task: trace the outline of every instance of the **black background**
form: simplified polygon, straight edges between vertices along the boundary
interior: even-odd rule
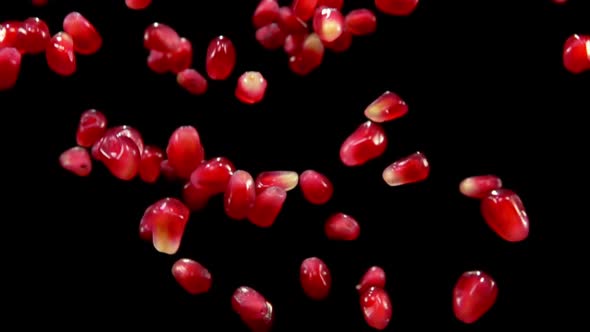
[[[246,330],[229,306],[232,292],[240,285],[248,285],[263,293],[276,309],[276,331],[326,330],[370,331],[363,321],[354,287],[368,266],[379,265],[386,269],[394,313],[387,331],[416,331],[428,328],[459,331],[527,330],[555,319],[565,324],[577,315],[560,316],[556,310],[576,307],[564,297],[581,293],[584,283],[575,254],[586,248],[585,242],[567,241],[578,247],[570,249],[558,241],[561,236],[581,232],[585,214],[566,215],[577,205],[571,188],[583,191],[586,185],[583,144],[590,75],[571,75],[563,69],[561,57],[564,40],[573,33],[590,33],[589,12],[579,0],[560,7],[548,1],[423,1],[410,17],[392,17],[378,14],[378,31],[374,36],[357,38],[348,53],[328,53],[320,69],[305,78],[290,73],[285,53],[266,51],[256,43],[250,17],[258,1],[155,1],[145,12],[126,9],[123,0],[77,1],[53,1],[45,8],[34,8],[26,1],[13,1],[15,6],[2,5],[0,21],[38,16],[47,21],[53,34],[60,30],[64,15],[77,10],[95,24],[105,41],[98,55],[78,57],[78,72],[64,79],[48,70],[43,56],[25,56],[16,88],[0,94],[4,128],[6,183],[19,180],[5,209],[5,272],[14,282],[5,284],[6,293],[18,293],[10,303],[13,310],[31,312],[34,318],[21,321],[58,327],[103,325],[174,328],[183,325],[194,331]],[[315,169],[328,175],[335,184],[335,196],[325,207],[305,204],[298,189],[292,191],[274,227],[266,230],[226,218],[219,197],[204,212],[192,215],[180,252],[174,256],[160,254],[138,238],[138,224],[145,208],[160,198],[179,195],[181,184],[123,182],[115,179],[99,164],[88,178],[77,178],[58,167],[58,154],[75,144],[75,132],[80,113],[90,107],[104,111],[111,125],[129,124],[142,132],[145,142],[165,148],[170,133],[180,125],[193,125],[199,130],[208,157],[227,156],[241,169],[250,171]],[[194,67],[203,73],[207,43],[219,33],[230,37],[237,47],[238,63],[229,81],[210,82],[206,96],[190,96],[177,86],[173,75],[156,75],[146,67],[147,51],[142,48],[143,29],[156,20],[170,25],[194,44]],[[524,243],[505,243],[483,223],[477,202],[459,195],[458,182],[468,175],[495,173],[522,198],[530,216],[531,236]],[[391,143],[385,155],[362,167],[346,168],[338,159],[339,144],[364,120],[363,109],[386,89],[399,93],[411,107],[407,117],[384,125]],[[452,316],[451,289],[462,271],[482,269],[493,275],[499,286],[499,298],[493,309],[474,325],[463,325]],[[433,166],[430,178],[424,183],[395,188],[386,187],[380,175],[386,165],[417,150],[424,152]],[[319,256],[330,266],[334,278],[331,296],[321,303],[305,299],[298,282],[299,263],[309,256]],[[215,284],[208,294],[191,297],[176,284],[169,269],[179,257],[190,257],[210,268]],[[257,106],[241,105],[233,96],[237,76],[247,70],[261,71],[269,82],[266,98]],[[327,242],[323,234],[323,222],[334,211],[355,216],[363,227],[359,241],[348,243]],[[344,11],[365,6],[374,10],[373,2],[347,0]]]

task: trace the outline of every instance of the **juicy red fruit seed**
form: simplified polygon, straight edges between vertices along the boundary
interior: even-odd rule
[[[46,58],[49,68],[56,73],[63,76],[71,76],[76,70],[76,59],[74,51],[74,43],[72,37],[68,34],[64,32],[59,32],[50,39],[46,51]]]
[[[83,16],[77,12],[73,12],[64,17],[63,26],[64,31],[70,35],[74,42],[74,50],[78,53],[85,55],[95,54],[102,46],[102,38],[94,26]]]
[[[275,50],[280,48],[284,45],[285,39],[285,35],[277,23],[272,23],[259,28],[256,32],[256,40],[265,48],[269,50]]]
[[[76,140],[78,145],[84,147],[90,147],[95,144],[98,140],[102,138],[107,130],[107,120],[105,115],[101,112],[94,109],[90,109],[82,113],[77,130],[76,136]]]
[[[182,71],[192,66],[192,62],[193,54],[192,43],[188,40],[184,38],[180,38],[179,44],[177,48],[173,51],[167,54],[166,55],[169,66],[172,73],[177,74]]]
[[[168,160],[166,159],[162,161],[160,165],[161,171],[162,176],[168,181],[174,181],[181,180],[174,170],[170,165]]]
[[[26,37],[24,42],[25,52],[29,54],[36,54],[44,52],[51,37],[49,29],[46,23],[42,20],[36,17],[32,17],[23,21],[22,25],[26,32]]]
[[[141,10],[146,8],[151,4],[152,0],[125,0],[125,2],[126,6],[130,9],[137,10]]]
[[[224,36],[218,36],[210,42],[206,54],[206,72],[209,77],[214,80],[225,80],[231,75],[236,63],[236,52],[235,47],[231,40]]]
[[[318,2],[317,6],[319,7],[323,6],[328,7],[335,8],[339,10],[341,10],[343,6],[344,2],[344,0],[318,0]]]
[[[235,170],[234,165],[227,158],[221,157],[217,157],[200,164],[193,172],[190,177],[190,181],[195,188],[201,187],[212,195],[225,192],[230,179]]]
[[[200,136],[195,128],[191,126],[182,126],[175,130],[171,136],[166,151],[167,156],[170,164],[180,178],[185,179],[189,179],[192,172],[197,168],[204,158],[204,150],[200,140]]]
[[[490,310],[496,301],[498,290],[496,283],[491,276],[481,271],[469,271],[462,274],[455,285],[453,292],[453,312],[457,319],[467,324],[473,323],[479,319]]]
[[[276,186],[281,188],[286,191],[290,191],[296,187],[299,181],[299,177],[297,173],[293,171],[269,171],[265,172],[261,172],[256,178],[255,184],[257,193],[261,192],[270,187]]]
[[[408,113],[408,107],[404,100],[396,94],[387,90],[367,107],[364,112],[365,116],[371,121],[380,123],[394,120],[402,117]]]
[[[305,170],[300,176],[300,187],[304,197],[307,201],[313,204],[317,205],[321,205],[327,203],[331,199],[334,190],[332,182],[324,175],[316,171],[312,170]]]
[[[300,280],[303,291],[308,297],[314,300],[324,300],[329,294],[332,282],[331,274],[326,264],[320,259],[316,257],[312,257],[304,260],[300,267]]]
[[[349,31],[345,30],[344,30],[342,34],[335,41],[331,42],[330,43],[326,42],[323,43],[325,47],[326,48],[333,52],[341,53],[347,50],[351,47],[353,39],[352,35]]]
[[[406,16],[411,14],[416,8],[418,4],[419,0],[375,0],[375,5],[379,11],[389,15],[400,16]]]
[[[293,0],[292,7],[294,14],[299,18],[305,21],[311,19],[318,4],[318,0]]]
[[[574,34],[566,40],[563,52],[563,63],[565,68],[570,72],[574,74],[578,74],[588,70],[590,70],[590,36]]]
[[[147,208],[140,222],[140,237],[145,240],[151,240],[156,250],[159,252],[171,255],[175,254],[179,249],[184,231],[189,218],[190,211],[182,202],[175,198],[165,198],[158,201]]]
[[[417,152],[409,156],[402,158],[385,168],[382,175],[385,182],[390,186],[398,186],[413,183],[424,181],[428,178],[430,171],[430,166],[428,161],[422,152]]]
[[[384,330],[388,325],[391,319],[392,313],[392,305],[388,294],[384,289],[376,287],[371,287],[363,293],[360,300],[362,312],[366,322],[369,326],[378,330]]]
[[[359,36],[367,35],[371,34],[375,32],[377,27],[377,20],[375,14],[371,10],[362,8],[350,11],[345,17],[345,27],[352,35]]]
[[[381,267],[377,266],[372,266],[374,267],[369,268],[362,277],[359,283],[356,287],[356,290],[362,295],[366,291],[372,287],[384,289],[386,284],[386,276],[385,272]]]
[[[285,37],[283,48],[284,48],[284,51],[287,55],[292,56],[297,54],[301,51],[304,42],[307,37],[307,34],[298,33],[296,34],[290,34]]]
[[[255,203],[256,195],[253,177],[247,172],[242,170],[238,170],[234,172],[229,181],[224,196],[224,209],[227,216],[236,220],[242,220],[247,218],[248,214]]]
[[[296,16],[293,11],[290,7],[284,6],[279,9],[278,23],[282,31],[287,34],[307,34],[308,30],[307,24]]]
[[[19,21],[8,21],[0,24],[0,49],[4,47],[13,47],[17,49],[21,54],[25,54],[26,48],[27,31],[24,27],[23,23]]]
[[[340,150],[340,160],[347,166],[357,166],[362,165],[382,155],[386,150],[388,142],[384,129],[378,124],[371,121],[366,121],[357,128],[343,143]]]
[[[169,59],[166,53],[154,50],[151,50],[148,56],[147,61],[148,68],[149,68],[156,73],[161,74],[171,71],[171,64],[169,63]]]
[[[529,220],[520,197],[512,191],[507,189],[497,189],[490,192],[488,196],[482,199],[480,205],[482,216],[490,228],[503,239],[510,242],[517,242],[525,240],[528,236],[529,232]]]
[[[175,30],[166,24],[155,22],[148,26],[144,32],[144,46],[146,49],[160,51],[158,52],[168,53],[173,52],[179,48],[181,38]]]
[[[264,97],[267,87],[267,82],[260,72],[250,71],[246,72],[239,77],[235,91],[235,95],[237,99],[246,104],[252,104],[259,103]]]
[[[248,220],[254,225],[265,228],[269,227],[273,225],[280,212],[287,197],[287,193],[283,188],[274,186],[268,188],[257,194],[253,205],[248,214]]]
[[[462,194],[470,198],[483,199],[493,190],[502,188],[502,182],[500,178],[494,175],[482,175],[478,176],[474,176],[466,178],[460,182],[459,189]]]
[[[350,241],[355,240],[359,237],[360,233],[360,227],[356,220],[352,217],[343,213],[336,213],[328,218],[325,224],[324,230],[326,235],[328,239],[332,240],[345,241]]]
[[[142,181],[149,183],[155,183],[159,177],[161,172],[161,163],[164,159],[164,155],[163,151],[159,148],[155,146],[145,146],[141,156],[139,171],[139,175]]]
[[[138,173],[141,159],[139,150],[135,142],[128,137],[124,136],[119,137],[110,133],[104,137],[101,141],[98,149],[99,159],[116,178],[126,181],[132,180]]]
[[[246,326],[253,332],[267,332],[271,329],[274,318],[273,306],[257,291],[249,287],[241,286],[233,293],[231,302],[233,311],[237,313]]]
[[[191,211],[200,211],[206,207],[212,194],[208,192],[206,187],[200,186],[195,186],[189,181],[184,185],[182,193],[182,200]]]
[[[195,295],[205,293],[210,290],[212,283],[212,278],[210,272],[201,264],[191,259],[183,258],[185,259],[180,259],[175,262],[172,267],[172,275],[181,287],[189,293]]]
[[[202,76],[199,72],[194,69],[185,69],[177,74],[177,83],[184,89],[191,94],[196,95],[202,95],[207,91],[208,87],[208,83],[205,77]]]
[[[303,76],[308,74],[321,65],[325,51],[324,45],[316,33],[312,33],[307,36],[304,41],[300,52],[294,55],[289,58],[289,66],[292,71],[297,74]]]
[[[40,7],[44,6],[48,4],[48,0],[32,0],[32,5],[35,6]]]
[[[15,48],[9,47],[4,48],[0,48],[0,91],[7,90],[15,86],[20,72],[21,64],[22,57],[20,52]]]
[[[278,20],[279,14],[279,3],[275,0],[261,0],[255,10],[253,17],[253,23],[255,28],[259,28],[275,22]]]
[[[332,42],[336,40],[343,33],[345,24],[344,19],[340,11],[334,8],[324,7],[320,7],[316,9],[313,20],[313,27],[314,31],[319,37],[321,41],[326,42]]]
[[[141,155],[142,151],[143,153],[144,147],[143,138],[138,130],[132,127],[125,125],[121,125],[123,126],[118,126],[108,129],[104,136],[110,135],[114,135],[118,137],[127,137],[131,139],[135,143]]]
[[[59,160],[61,166],[65,169],[79,176],[87,176],[91,173],[92,167],[90,156],[87,150],[81,147],[74,147],[67,150],[60,155]]]

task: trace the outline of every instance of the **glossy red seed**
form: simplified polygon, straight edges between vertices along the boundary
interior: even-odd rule
[[[140,162],[140,153],[135,142],[128,137],[124,136],[111,135],[106,135],[101,139],[98,151],[99,155],[99,159],[113,175],[119,179],[127,181],[132,179],[138,174]]]
[[[255,203],[256,195],[253,178],[248,172],[241,170],[237,170],[232,175],[228,183],[224,196],[224,209],[227,216],[233,219],[238,220],[246,219],[250,210]]]
[[[302,20],[295,15],[293,11],[290,7],[284,6],[279,9],[278,23],[282,31],[286,34],[307,34],[308,30],[307,24]]]
[[[361,307],[366,323],[371,327],[378,330],[384,330],[388,325],[391,319],[392,313],[392,305],[388,294],[383,288],[371,287],[361,295]]]
[[[267,82],[260,72],[250,71],[246,72],[239,77],[235,91],[235,95],[237,99],[246,104],[252,104],[259,103],[264,97],[267,87]]]
[[[169,140],[166,152],[170,164],[178,176],[183,179],[189,179],[191,174],[199,165],[204,159],[204,149],[201,143],[199,135],[195,127],[189,126],[182,126],[174,131]]]
[[[417,152],[409,156],[402,158],[385,168],[382,175],[385,182],[390,186],[396,186],[419,182],[428,178],[430,171],[429,163],[425,156],[421,152]]]
[[[150,69],[156,73],[161,74],[168,73],[171,69],[171,65],[169,62],[169,58],[166,53],[154,50],[151,50],[147,59],[147,64]]]
[[[0,48],[0,91],[7,90],[15,86],[20,72],[21,64],[21,55],[19,51],[15,48],[9,47]]]
[[[143,139],[139,131],[132,127],[125,125],[121,125],[123,126],[118,126],[108,129],[105,135],[115,135],[118,137],[128,137],[134,142],[137,147],[141,155],[144,149],[144,144]]]
[[[316,205],[321,205],[326,203],[330,200],[332,196],[334,191],[332,182],[324,175],[316,171],[312,170],[305,170],[300,176],[299,182],[301,190],[305,199],[309,202]]]
[[[343,33],[345,24],[343,15],[340,12],[340,11],[334,8],[324,7],[320,7],[316,9],[313,19],[313,27],[314,31],[323,42],[332,42],[336,40]]]
[[[326,264],[320,259],[316,257],[312,257],[304,260],[300,267],[300,280],[303,291],[308,297],[314,300],[324,300],[329,295],[332,282],[331,274]]]
[[[193,260],[184,258],[185,259],[180,259],[175,262],[172,267],[172,275],[181,287],[189,293],[195,295],[205,293],[209,291],[212,285],[212,278],[210,272],[201,264]]]
[[[301,51],[304,42],[307,37],[307,34],[291,34],[287,36],[286,35],[284,42],[283,48],[286,54],[290,56],[295,55]]]
[[[146,8],[151,4],[152,0],[125,0],[125,2],[126,6],[130,9],[137,10],[141,10]]]
[[[497,189],[490,192],[488,196],[482,199],[480,207],[483,218],[491,229],[504,240],[511,242],[517,242],[525,240],[528,236],[529,232],[529,219],[522,202],[519,196],[511,190],[505,189]]]
[[[285,35],[277,23],[272,23],[262,27],[257,30],[255,36],[258,42],[265,48],[270,50],[274,50],[278,49],[282,47],[286,38]]]
[[[48,0],[32,0],[32,5],[37,7],[41,7],[44,6],[48,4]]]
[[[66,16],[63,22],[63,30],[70,35],[74,42],[74,48],[77,53],[85,55],[95,54],[102,46],[102,38],[94,26],[83,16],[77,12],[72,12]]]
[[[387,148],[388,142],[386,134],[383,128],[378,124],[371,121],[366,121],[357,128],[343,143],[340,150],[340,160],[347,166],[360,166],[382,155]]]
[[[231,75],[236,63],[236,52],[235,47],[231,40],[224,36],[218,36],[210,42],[206,54],[206,72],[209,77],[214,80],[225,80]]]
[[[468,197],[479,199],[485,198],[493,190],[498,189],[502,187],[502,182],[500,178],[494,175],[481,175],[479,176],[474,176],[466,178],[460,182],[459,191],[464,195]]]
[[[144,32],[144,46],[146,49],[159,51],[164,53],[168,53],[173,52],[179,48],[181,38],[175,30],[166,24],[155,22],[148,26]]]
[[[279,3],[275,0],[261,0],[255,10],[253,17],[253,23],[255,28],[259,28],[268,25],[277,21],[279,16]]]
[[[305,21],[311,19],[318,4],[318,0],[293,0],[292,7],[294,14],[299,18]]]
[[[395,93],[388,91],[386,91],[369,105],[364,112],[365,116],[371,121],[380,123],[394,120],[402,117],[408,113],[408,107],[404,100]]]
[[[377,20],[375,14],[371,10],[363,8],[350,11],[345,17],[345,26],[348,31],[353,35],[358,36],[362,36],[371,34],[375,32],[377,27]]]
[[[374,267],[369,268],[362,277],[359,283],[356,287],[356,290],[362,295],[366,291],[372,287],[384,289],[386,284],[386,276],[385,272],[381,267],[377,266],[372,266]]]
[[[155,183],[159,177],[161,172],[161,163],[164,159],[164,155],[163,151],[159,148],[155,146],[145,146],[145,147],[141,155],[141,158],[139,170],[139,175],[142,181],[149,183]]]
[[[590,70],[590,36],[575,34],[568,38],[565,43],[563,51],[563,63],[565,68],[570,72],[574,74],[578,74],[585,71]]]
[[[168,62],[170,66],[171,73],[177,74],[182,71],[188,68],[192,65],[193,52],[192,45],[190,41],[184,38],[180,38],[179,44],[178,48],[171,52],[167,54]]]
[[[341,10],[343,6],[344,2],[344,0],[318,0],[318,2],[317,6],[319,7],[323,6],[328,7],[335,8],[339,10]]]
[[[325,47],[326,48],[333,52],[339,53],[343,52],[347,50],[351,47],[353,39],[353,37],[351,33],[345,29],[343,32],[335,41],[331,42],[325,42],[323,43]]]
[[[247,217],[250,222],[257,226],[265,228],[269,227],[273,225],[280,212],[287,197],[287,193],[283,188],[274,186],[266,189],[256,195],[254,204],[250,210]]]
[[[469,271],[462,274],[455,285],[453,292],[453,312],[457,319],[468,324],[475,322],[491,309],[497,299],[498,289],[496,284],[492,277],[481,271]]]
[[[144,239],[150,240],[149,235],[151,228],[151,239],[156,250],[159,252],[171,255],[175,254],[179,249],[184,231],[189,218],[190,211],[181,201],[175,198],[164,198],[149,206],[144,213],[140,223],[140,236]]]
[[[195,186],[189,181],[184,185],[182,193],[182,200],[191,211],[199,211],[205,208],[209,201],[212,195],[205,187],[201,186]]]
[[[234,165],[227,158],[221,157],[217,157],[200,164],[192,173],[190,177],[190,181],[195,188],[202,187],[211,195],[215,194],[224,193],[228,185],[229,181],[235,170]]]
[[[416,8],[418,4],[419,0],[375,0],[375,5],[380,12],[390,15],[401,16],[406,16],[411,14]]]
[[[196,95],[202,95],[207,91],[208,87],[208,83],[205,77],[203,76],[196,70],[191,68],[192,69],[186,69],[182,71],[177,74],[177,83],[184,89],[191,94]]]
[[[49,68],[56,73],[63,76],[71,76],[76,70],[76,59],[74,51],[74,43],[71,36],[64,32],[59,32],[50,39],[46,51],[46,58]]]
[[[26,31],[26,37],[24,42],[25,52],[29,54],[37,54],[45,51],[51,37],[49,29],[46,23],[42,20],[36,17],[32,17],[27,19],[22,23],[23,27]]]
[[[255,184],[257,193],[261,192],[270,187],[276,186],[281,188],[286,191],[289,191],[293,189],[298,185],[299,177],[297,173],[293,171],[268,171],[266,172],[262,172],[256,177]]]
[[[92,169],[92,165],[91,161],[90,156],[87,150],[81,147],[74,147],[65,151],[60,155],[59,160],[61,166],[65,169],[79,176],[88,176]]]
[[[360,233],[360,227],[356,220],[352,217],[348,215],[341,213],[337,213],[330,216],[327,220],[325,224],[324,230],[326,235],[328,239],[332,240],[345,241],[350,241],[355,240],[359,237]]]
[[[22,22],[18,21],[8,21],[0,24],[0,49],[4,47],[12,47],[16,48],[19,52],[24,53],[26,49],[27,31],[24,27]]]
[[[86,147],[91,147],[99,140],[103,137],[107,130],[107,120],[105,115],[101,112],[94,109],[90,109],[82,113],[77,130],[76,137],[76,141],[79,146]]]
[[[246,326],[253,332],[267,332],[271,329],[274,318],[273,306],[257,291],[249,287],[241,286],[233,293],[231,302],[233,311],[237,313]]]
[[[289,58],[289,68],[296,74],[303,76],[308,74],[318,67],[319,67],[323,59],[325,50],[323,44],[317,35],[318,34],[312,33],[306,37],[299,53],[294,55]]]

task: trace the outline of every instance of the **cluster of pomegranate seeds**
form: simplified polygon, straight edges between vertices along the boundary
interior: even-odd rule
[[[265,299],[261,294],[252,288],[244,286],[241,286],[233,292],[231,303],[234,312],[238,314],[240,318],[249,329],[253,332],[267,332],[271,329],[274,318],[274,313],[272,304]]]
[[[208,292],[212,284],[212,278],[210,273],[206,268],[196,261],[185,258],[184,259],[180,259],[175,262],[172,267],[172,272],[173,276],[180,286],[192,295],[202,294]]]
[[[590,70],[590,35],[584,35],[574,34],[567,39],[564,46],[563,55],[563,63],[565,68],[570,72],[574,74],[578,74]]]
[[[308,297],[314,300],[324,300],[329,295],[332,282],[331,272],[325,263],[320,259],[316,257],[310,257],[303,261],[300,267],[300,280],[303,291]]]
[[[365,272],[356,288],[360,296],[360,304],[364,319],[369,326],[378,330],[384,330],[388,325],[392,316],[392,305],[389,295],[385,289],[386,279],[386,275],[383,269],[377,266],[373,266]]]
[[[141,10],[145,9],[151,4],[152,0],[125,0],[125,2],[126,6],[130,9],[137,10]]]
[[[453,312],[457,319],[467,324],[473,323],[482,317],[485,313],[489,311],[496,301],[498,292],[497,285],[493,278],[484,272],[480,271],[469,271],[462,274],[457,281],[453,290]]]
[[[356,289],[361,295],[367,290],[372,287],[385,288],[386,280],[386,276],[385,272],[381,267],[377,266],[372,266],[374,267],[369,268],[362,277],[359,283],[356,287]]]

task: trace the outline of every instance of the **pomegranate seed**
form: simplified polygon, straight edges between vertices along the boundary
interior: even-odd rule
[[[190,93],[194,95],[202,95],[207,91],[208,87],[208,83],[205,77],[202,76],[199,72],[194,69],[185,69],[177,74],[177,83],[183,88]]]
[[[259,43],[265,48],[269,50],[274,50],[278,49],[284,45],[285,35],[277,23],[271,23],[271,24],[264,26],[260,28],[256,31],[256,38]]]
[[[331,278],[331,274],[326,264],[320,259],[316,257],[312,257],[304,260],[300,267],[300,280],[304,293],[310,298],[314,300],[324,300],[329,294],[332,282]]]
[[[291,34],[285,37],[284,45],[283,45],[285,53],[291,56],[295,55],[301,51],[305,40],[307,38],[307,34]]]
[[[510,242],[517,242],[527,239],[529,232],[529,219],[522,202],[518,195],[512,191],[507,189],[497,189],[490,192],[488,196],[482,199],[481,204],[481,212],[484,219],[490,228],[495,232],[503,239]]]
[[[420,152],[416,152],[393,163],[384,169],[382,176],[385,182],[390,186],[396,186],[419,182],[425,180],[428,176],[430,172],[430,168],[429,163],[425,156]]]
[[[184,185],[182,195],[183,201],[186,205],[191,211],[199,211],[205,208],[209,201],[212,195],[206,188],[200,185],[195,187],[191,182],[188,182]]]
[[[48,4],[48,0],[32,0],[32,5],[37,7],[41,7],[44,6]]]
[[[210,42],[207,50],[206,59],[206,71],[209,77],[214,80],[225,80],[231,75],[236,63],[236,53],[235,48],[231,40],[224,36],[218,36]]]
[[[246,219],[250,210],[255,203],[256,195],[253,177],[247,172],[242,170],[238,170],[234,172],[229,181],[224,196],[224,208],[227,216],[233,219],[238,220]]]
[[[336,213],[328,218],[325,224],[325,233],[328,239],[333,240],[346,241],[350,241],[355,240],[359,237],[360,233],[360,228],[356,220],[350,216],[342,213]]]
[[[497,298],[498,290],[496,283],[489,275],[481,271],[469,271],[462,274],[455,285],[453,292],[453,311],[457,319],[468,324],[475,322],[491,309]]]
[[[66,16],[63,22],[63,30],[70,35],[74,42],[74,48],[77,53],[85,55],[95,54],[102,46],[102,38],[94,26],[83,16],[77,12],[72,12]]]
[[[590,69],[590,36],[581,35],[575,34],[567,39],[564,46],[563,57],[563,63],[566,69],[572,73],[577,74]]]
[[[170,165],[178,176],[183,179],[189,179],[191,174],[204,159],[204,150],[200,140],[199,134],[195,128],[191,126],[182,126],[174,131],[170,138],[166,151]]]
[[[167,61],[170,65],[170,69],[175,75],[182,71],[190,67],[192,64],[193,51],[191,42],[184,38],[180,38],[179,44],[178,48],[171,52],[167,54],[168,61]]]
[[[203,266],[199,263],[193,260],[184,258],[178,260],[173,264],[172,273],[175,279],[181,287],[191,294],[194,295],[200,294],[208,292],[212,284],[212,278],[210,272]]]
[[[232,294],[232,308],[239,316],[246,326],[253,332],[267,332],[271,329],[274,317],[273,307],[259,292],[249,287],[241,286]]]
[[[261,172],[256,178],[255,184],[257,193],[261,192],[270,187],[276,186],[281,188],[286,191],[289,191],[293,189],[298,185],[299,177],[297,173],[293,171],[268,171],[266,172]]]
[[[362,165],[380,156],[385,152],[388,142],[385,132],[380,125],[371,121],[366,121],[357,128],[343,143],[340,150],[340,160],[347,166],[357,166]]]
[[[17,49],[21,54],[25,52],[26,49],[27,31],[24,27],[22,22],[16,21],[8,21],[0,24],[0,49],[4,47],[13,47]]]
[[[143,138],[138,130],[132,127],[125,125],[121,126],[110,128],[104,135],[114,135],[118,137],[128,137],[134,142],[137,147],[140,154],[143,152],[144,148]]]
[[[260,72],[250,71],[246,72],[239,77],[237,85],[235,91],[235,95],[237,99],[246,104],[252,104],[259,103],[264,97],[266,90],[267,86],[267,82]]]
[[[411,14],[416,8],[418,4],[419,0],[375,0],[375,5],[381,12],[389,15],[402,16],[406,16]]]
[[[90,109],[82,113],[79,123],[76,135],[76,140],[78,145],[84,147],[91,147],[99,140],[103,137],[107,129],[107,120],[105,115],[101,112],[94,109]]]
[[[375,14],[371,10],[362,8],[350,11],[345,17],[345,26],[348,31],[353,35],[358,36],[368,35],[374,33],[377,27],[377,20]]]
[[[281,29],[284,33],[291,34],[307,34],[308,30],[307,24],[295,15],[292,9],[286,6],[279,8],[278,23]]]
[[[328,42],[332,42],[336,40],[342,33],[344,29],[344,18],[340,12],[340,11],[334,8],[323,7],[319,7],[315,12],[313,20],[313,28],[316,33],[322,41]]]
[[[318,5],[318,0],[293,0],[292,6],[293,12],[296,16],[302,20],[307,21],[313,17],[314,12]]]
[[[125,0],[125,2],[126,6],[130,9],[137,10],[141,10],[146,8],[151,4],[152,0]]]
[[[343,32],[335,41],[331,42],[325,42],[323,43],[326,48],[334,52],[340,53],[345,51],[349,49],[352,45],[353,37],[352,35],[349,31],[345,30]]]
[[[313,204],[317,205],[321,205],[327,203],[331,198],[333,194],[333,185],[329,179],[324,175],[316,171],[312,170],[305,170],[300,176],[300,187],[304,197],[307,201]]]
[[[369,326],[378,330],[384,330],[389,323],[392,315],[392,305],[388,294],[384,289],[376,287],[371,287],[365,291],[361,297],[361,307],[365,320]]]
[[[37,54],[45,51],[51,36],[49,29],[46,23],[42,20],[36,17],[31,17],[22,22],[23,26],[26,31],[26,37],[24,43],[25,48],[25,52],[31,54]]]
[[[59,160],[61,166],[65,169],[79,176],[88,176],[92,170],[92,166],[90,156],[87,150],[81,147],[74,147],[67,150],[60,155]]]
[[[567,0],[553,0],[551,1],[555,4],[563,5],[561,4],[565,4],[569,1]]]
[[[381,267],[377,266],[372,266],[374,267],[369,268],[362,277],[359,284],[355,287],[360,294],[366,293],[364,292],[372,287],[384,289],[386,282],[386,276],[385,272]]]
[[[468,197],[479,199],[482,199],[489,195],[492,190],[499,189],[502,187],[502,182],[500,178],[494,175],[482,175],[480,176],[475,176],[466,178],[462,180],[459,186],[459,189],[462,194]]]
[[[250,222],[257,226],[265,228],[273,225],[287,197],[286,191],[282,187],[273,186],[266,189],[256,195],[254,204],[250,210],[247,217]]]
[[[164,178],[169,181],[173,181],[180,180],[179,176],[176,173],[174,169],[170,166],[169,161],[166,159],[162,161],[160,165],[161,173]]]
[[[144,46],[146,49],[159,51],[164,53],[168,53],[173,52],[179,48],[180,44],[180,37],[176,31],[168,25],[156,22],[148,26],[144,32]]]
[[[308,35],[304,41],[301,51],[297,54],[290,57],[289,62],[289,66],[292,71],[297,74],[303,76],[308,74],[315,69],[321,64],[325,50],[323,45],[317,34],[313,33]]]
[[[145,147],[141,155],[139,170],[139,175],[142,181],[149,183],[155,183],[160,176],[161,168],[161,162],[163,161],[164,157],[163,151],[159,148],[155,146],[145,146]]]
[[[163,74],[171,70],[171,65],[168,58],[166,53],[154,50],[151,50],[147,59],[147,64],[150,69],[156,73]]]
[[[20,72],[21,62],[21,55],[19,51],[15,48],[9,47],[0,48],[0,91],[7,90],[15,86]]]
[[[235,170],[234,165],[227,158],[221,157],[217,157],[200,164],[192,173],[190,177],[190,181],[195,188],[202,187],[211,195],[222,193],[224,193],[228,185],[229,181]]]
[[[101,139],[98,152],[99,152],[99,159],[116,178],[127,181],[133,179],[137,174],[139,170],[140,160],[140,153],[135,142],[128,137],[124,136],[119,136],[111,134],[107,134]]]
[[[364,112],[365,116],[372,121],[380,123],[394,120],[403,117],[408,111],[408,107],[404,100],[396,94],[387,90],[367,107]]]
[[[333,8],[337,8],[335,9],[341,10],[343,6],[344,2],[344,0],[318,0],[318,2],[317,6],[319,7],[323,6]]]
[[[151,227],[153,245],[157,251],[163,253],[171,255],[175,254],[179,249],[186,225],[189,218],[190,211],[182,202],[175,198],[165,198],[158,201],[147,208],[140,223],[140,237],[144,229],[143,238],[147,238],[148,231]]]
[[[51,38],[46,50],[46,58],[49,68],[56,73],[63,76],[71,76],[76,70],[76,60],[74,52],[74,43],[71,36],[64,32],[59,32]]]
[[[253,23],[255,28],[259,28],[273,23],[278,20],[279,16],[279,3],[275,0],[261,0],[258,5],[254,13],[253,18]]]

